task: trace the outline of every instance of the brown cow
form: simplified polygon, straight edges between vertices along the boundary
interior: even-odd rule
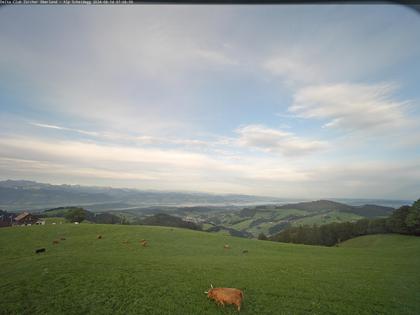
[[[241,305],[243,301],[244,297],[243,293],[241,290],[234,288],[214,288],[211,284],[211,289],[210,289],[206,292],[205,293],[207,294],[208,298],[215,300],[216,303],[221,305],[223,306],[226,304],[231,304],[236,305],[238,311],[240,311]]]
[[[59,244],[59,241],[57,240],[53,240],[52,244],[55,244],[53,245],[58,244]]]
[[[147,247],[148,245],[148,241],[147,240],[143,240],[141,243],[141,244],[143,247]]]

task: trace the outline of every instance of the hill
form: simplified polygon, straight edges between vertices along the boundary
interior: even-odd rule
[[[143,225],[162,226],[172,227],[185,228],[195,230],[200,230],[200,227],[194,223],[185,221],[180,218],[176,217],[166,214],[160,213],[162,214],[156,214],[154,215],[138,221],[138,223]]]
[[[374,205],[369,205],[369,204],[358,206],[353,206],[337,202],[326,200],[319,200],[317,201],[305,202],[290,204],[283,205],[278,208],[283,209],[296,209],[308,211],[312,212],[329,211],[335,211],[351,213],[361,216],[370,218],[374,217],[383,216],[387,216],[391,214],[394,208],[390,207]]]
[[[82,210],[85,216],[85,220],[93,223],[106,224],[114,224],[123,222],[121,218],[113,214],[105,212],[103,213],[94,213],[89,211],[82,208]],[[55,217],[64,218],[68,212],[80,208],[74,207],[57,207],[59,208],[48,209],[38,214],[42,217]]]
[[[281,205],[271,204],[244,207],[232,205],[220,206],[145,206],[114,210],[100,211],[101,206],[111,207],[113,203],[92,205],[85,207],[87,219],[91,222],[100,223],[118,223],[125,222],[135,224],[145,224],[173,226],[182,226],[186,224],[181,221],[191,222],[197,226],[202,226],[206,231],[250,238],[256,238],[262,233],[268,236],[274,235],[289,227],[312,224],[322,225],[335,222],[339,223],[356,221],[365,218],[380,217],[391,212],[394,208],[374,205],[353,206],[328,200]],[[63,217],[65,212],[75,207],[68,206],[45,210],[44,214],[48,216],[56,216]],[[170,215],[172,223],[159,224],[168,218],[156,216],[161,214]],[[128,206],[123,202],[114,204],[116,208]]]
[[[256,238],[260,233],[270,236],[274,235],[284,230],[289,227],[293,227],[305,225],[321,225],[333,223],[353,222],[365,218],[376,218],[390,215],[395,208],[375,205],[368,205],[354,206],[333,201],[325,200],[320,200],[316,201],[280,205],[260,205],[252,207],[246,207],[236,211],[231,211],[222,215],[210,215],[203,221],[213,225],[207,231],[215,231],[218,226],[219,229],[232,229],[236,231],[237,235],[251,235]]]
[[[216,286],[236,287],[243,289],[245,296],[242,314],[419,314],[420,303],[417,294],[420,290],[420,275],[417,270],[420,263],[420,238],[406,236],[388,237],[378,249],[346,246],[333,248],[287,244],[259,241],[183,229],[143,226],[99,225],[79,225],[64,224],[58,225],[0,229],[0,276],[2,280],[2,298],[0,302],[0,314],[183,314],[237,314],[233,307],[220,307],[206,298],[204,292],[211,283]],[[387,242],[406,244],[406,240],[412,245],[408,248],[401,246],[386,247]],[[50,243],[61,235],[67,239],[54,246]],[[143,238],[148,240],[150,247],[140,247],[138,241]],[[35,255],[34,248],[46,247],[46,253]],[[226,243],[232,247],[229,251],[222,248]],[[103,239],[97,241],[96,234],[103,234]]]
[[[368,248],[371,250],[384,250],[405,251],[412,251],[416,252],[420,254],[419,250],[418,245],[419,238],[413,237],[408,237],[404,235],[392,234],[377,234],[375,235],[369,235],[357,237],[346,241],[341,243],[339,246],[349,248]]]

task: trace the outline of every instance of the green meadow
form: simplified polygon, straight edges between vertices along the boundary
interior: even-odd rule
[[[0,314],[227,314],[238,314],[233,306],[219,307],[203,293],[210,285],[243,289],[245,298],[240,314],[420,314],[420,238],[396,235],[371,235],[347,241],[339,247],[326,247],[297,245],[237,238],[221,234],[162,227],[85,224],[81,225],[58,224],[41,226],[0,228]],[[139,239],[148,239],[149,247],[143,248],[139,243]],[[46,253],[35,254],[35,249],[46,247]],[[51,242],[62,237],[67,238],[56,245]],[[223,249],[224,244],[229,244],[231,249]],[[97,239],[98,234],[102,235],[103,239]]]

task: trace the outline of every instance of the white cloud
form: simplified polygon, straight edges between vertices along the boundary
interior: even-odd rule
[[[239,62],[231,57],[229,57],[222,52],[223,51],[215,50],[209,50],[195,49],[197,50],[192,50],[192,53],[197,56],[203,58],[203,59],[216,64],[221,65],[237,65],[240,63]]]
[[[305,139],[298,137],[292,133],[280,130],[268,128],[260,125],[248,125],[235,130],[239,135],[237,142],[240,146],[255,148],[269,152],[279,152],[286,156],[293,156],[306,155],[327,148],[328,144],[323,141]]]
[[[80,134],[85,135],[91,136],[99,140],[110,141],[114,143],[128,142],[133,144],[158,146],[165,145],[173,145],[200,149],[208,148],[216,144],[209,141],[205,141],[196,139],[188,139],[169,137],[162,137],[147,135],[143,135],[127,134],[115,132],[103,131],[104,132],[89,131],[50,124],[38,123],[33,122],[29,124],[37,127],[55,130],[75,132]]]
[[[308,118],[323,119],[327,121],[324,126],[332,128],[339,128],[352,131],[382,130],[386,129],[391,130],[403,126],[408,122],[407,118],[404,112],[404,107],[409,103],[395,100],[392,95],[396,88],[393,84],[378,84],[374,85],[358,84],[349,84],[337,84],[310,86],[299,89],[295,94],[293,104],[289,109],[289,111],[304,118]]]
[[[274,57],[267,60],[263,63],[263,68],[268,71],[275,75],[282,77],[285,82],[289,85],[296,83],[302,83],[317,82],[324,78],[325,71],[322,66],[318,63],[309,63],[303,60],[298,59],[294,57],[288,56],[281,56],[277,57]]]
[[[129,170],[125,171],[104,169],[92,167],[78,167],[73,164],[60,163],[49,161],[43,161],[26,159],[6,158],[0,157],[0,169],[7,169],[14,168],[19,164],[19,168],[15,170],[17,174],[22,174],[23,178],[27,174],[44,174],[46,173],[50,175],[67,175],[71,174],[74,176],[83,177],[87,178],[92,177],[96,179],[133,180],[155,180],[157,177],[147,172]]]
[[[92,136],[97,136],[99,135],[97,132],[89,131],[78,129],[70,128],[54,125],[38,123],[31,123],[31,125],[38,127],[50,129],[60,130],[67,131],[75,132],[80,134]]]

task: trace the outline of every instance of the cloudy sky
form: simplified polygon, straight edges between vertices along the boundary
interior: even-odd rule
[[[313,198],[336,197],[418,199],[420,191],[420,15],[408,8],[393,5],[257,6],[139,6],[126,6],[26,6],[0,7],[0,179],[29,179],[43,182],[169,190],[181,190]]]

